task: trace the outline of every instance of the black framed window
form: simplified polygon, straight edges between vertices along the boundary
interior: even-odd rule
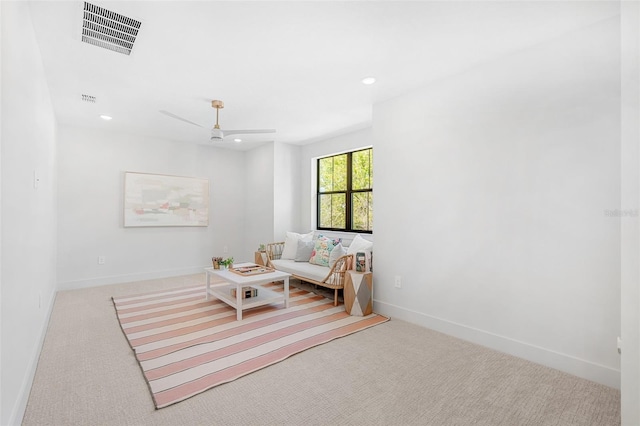
[[[372,233],[373,229],[373,148],[364,149],[317,159],[317,228],[323,230],[331,230]]]

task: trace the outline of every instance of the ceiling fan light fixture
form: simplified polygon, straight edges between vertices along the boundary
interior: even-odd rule
[[[366,77],[361,80],[363,84],[367,85],[371,85],[375,83],[376,82],[376,78],[372,76],[367,76],[369,77]]]
[[[224,131],[220,128],[219,121],[219,111],[224,108],[224,102],[217,100],[212,100],[211,105],[216,111],[216,120],[215,124],[211,130],[210,142],[224,142],[224,138],[225,136],[249,134],[260,133],[274,133],[276,129],[265,129],[257,130],[259,129],[247,130],[231,130],[227,129]],[[238,143],[242,142],[242,138],[233,138],[234,142]]]
[[[214,127],[211,131],[211,141],[222,141],[224,137],[224,134],[222,130],[218,128]]]

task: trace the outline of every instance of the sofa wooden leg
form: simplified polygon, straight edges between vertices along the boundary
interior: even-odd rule
[[[334,292],[334,306],[337,306],[338,304],[338,289],[335,289]]]

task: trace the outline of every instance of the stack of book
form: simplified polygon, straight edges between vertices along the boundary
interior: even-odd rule
[[[242,298],[245,299],[247,298],[256,297],[258,293],[258,289],[253,287],[247,286],[242,288]],[[236,297],[236,288],[231,288],[231,295],[232,297]]]

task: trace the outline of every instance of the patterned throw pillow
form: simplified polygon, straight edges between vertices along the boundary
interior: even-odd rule
[[[327,238],[320,235],[315,242],[314,249],[308,263],[329,267],[330,254],[333,249],[340,241]]]

